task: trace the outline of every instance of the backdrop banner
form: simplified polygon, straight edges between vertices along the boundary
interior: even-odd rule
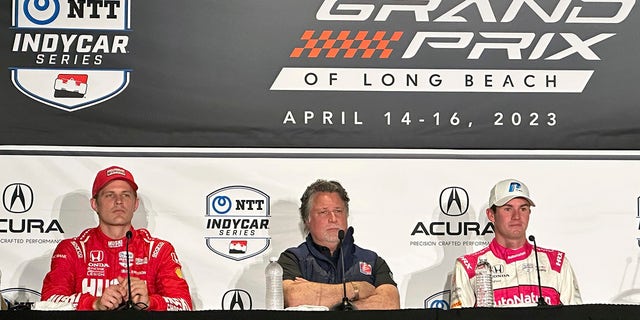
[[[140,188],[141,205],[134,217],[134,227],[148,228],[154,236],[171,241],[176,248],[197,309],[264,308],[265,283],[264,270],[270,257],[302,242],[304,238],[298,210],[300,197],[306,187],[318,178],[338,179],[345,187],[351,197],[349,222],[355,229],[356,244],[376,251],[389,263],[400,291],[402,308],[448,307],[449,280],[456,257],[484,247],[494,235],[485,215],[490,189],[496,181],[515,176],[526,183],[536,204],[532,211],[528,233],[535,235],[539,246],[563,250],[574,267],[585,303],[640,303],[638,276],[640,257],[638,243],[640,162],[607,160],[511,160],[383,159],[147,158],[57,157],[5,156],[0,159],[0,187],[3,191],[3,207],[0,211],[0,245],[3,295],[21,299],[37,299],[54,248],[62,238],[77,236],[83,229],[97,225],[97,218],[89,205],[90,189],[96,172],[115,163],[132,171]],[[257,223],[233,224],[234,220],[261,221]],[[227,205],[213,199],[224,198],[231,200]],[[17,190],[24,196],[14,202]],[[241,307],[233,296],[242,299]]]
[[[12,0],[1,5],[0,63],[8,73],[0,81],[3,115],[0,119],[0,144],[110,146],[233,147],[461,148],[534,149],[639,149],[637,105],[639,101],[637,55],[640,50],[640,17],[634,0],[491,1],[487,0],[424,1],[366,0],[189,0],[154,0],[153,6],[144,1]]]
[[[635,0],[456,0],[452,1],[396,0],[153,0],[11,0],[0,4],[0,66],[6,74],[0,80],[0,187],[4,201],[0,211],[0,290],[11,302],[39,300],[42,280],[57,242],[98,224],[89,204],[89,188],[97,171],[115,163],[131,170],[139,181],[141,202],[133,226],[147,228],[156,236],[171,241],[178,251],[197,309],[258,309],[264,307],[264,270],[269,258],[305,239],[297,210],[303,189],[319,177],[343,181],[352,198],[350,219],[357,243],[380,253],[389,263],[399,285],[402,308],[448,307],[448,283],[455,257],[483,248],[494,235],[485,215],[489,190],[499,179],[518,178],[528,185],[536,202],[529,229],[541,246],[564,250],[576,271],[586,303],[640,303],[636,281],[640,263],[640,178],[640,123],[637,56],[640,51],[640,17]]]

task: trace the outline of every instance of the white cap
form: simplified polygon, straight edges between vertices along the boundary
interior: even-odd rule
[[[524,198],[528,200],[531,206],[536,206],[532,200],[529,195],[529,191],[527,187],[523,182],[513,179],[507,179],[499,182],[491,189],[489,201],[489,206],[502,206],[511,200],[518,197]]]

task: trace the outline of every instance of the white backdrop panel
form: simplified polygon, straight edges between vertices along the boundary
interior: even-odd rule
[[[224,293],[232,289],[246,290],[251,295],[254,309],[264,307],[263,273],[269,256],[275,256],[288,247],[298,245],[304,238],[298,215],[299,198],[306,186],[318,178],[336,179],[343,183],[351,198],[349,223],[356,228],[356,243],[376,251],[390,264],[398,283],[403,308],[423,308],[427,298],[448,289],[447,278],[456,256],[481,248],[493,235],[411,234],[420,222],[428,229],[433,222],[449,223],[455,231],[459,222],[479,222],[482,227],[487,223],[485,213],[489,190],[496,181],[510,177],[519,178],[527,184],[537,205],[533,210],[529,231],[537,237],[539,246],[565,250],[577,274],[585,303],[640,302],[636,295],[640,253],[638,246],[638,197],[640,193],[640,161],[596,160],[499,160],[318,158],[203,158],[4,156],[0,160],[0,186],[7,194],[17,182],[29,186],[33,192],[33,206],[25,213],[11,213],[4,195],[5,206],[0,211],[0,265],[3,291],[18,288],[39,290],[57,240],[78,235],[85,228],[97,225],[97,220],[89,205],[90,189],[96,171],[110,165],[121,165],[132,171],[140,187],[139,193],[142,203],[134,219],[134,227],[147,227],[153,235],[171,241],[178,251],[197,309],[222,309]],[[205,244],[207,195],[221,188],[237,185],[249,186],[265,193],[270,197],[269,247],[263,252],[238,262],[211,251]],[[447,217],[440,211],[439,200],[441,192],[448,187],[459,187],[468,193],[469,210],[461,217]],[[56,220],[65,232],[20,229],[21,222],[43,220],[44,229]],[[446,227],[436,226],[435,231],[445,231]],[[462,241],[476,241],[476,246]]]

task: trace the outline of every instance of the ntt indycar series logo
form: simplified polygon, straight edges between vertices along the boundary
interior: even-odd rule
[[[292,63],[302,64],[307,63],[313,67],[286,66],[282,68],[270,90],[436,92],[522,92],[579,93],[583,91],[595,70],[584,69],[608,58],[604,54],[608,42],[621,34],[629,35],[636,30],[621,27],[633,9],[636,0],[519,0],[501,1],[479,0],[419,1],[324,0],[314,13],[309,13],[309,26],[300,32],[299,43],[289,53]],[[338,63],[341,67],[318,67],[319,63],[329,64]],[[393,67],[368,67],[373,65],[384,65]],[[323,25],[319,30],[313,25]]]
[[[46,105],[67,111],[75,111],[107,101],[122,92],[128,85],[131,71],[118,65],[119,57],[128,54],[130,23],[130,0],[13,0],[12,28],[14,32],[10,55],[21,61],[19,66],[10,67],[12,82],[19,91],[31,98]]]
[[[255,256],[265,251],[269,246],[271,240],[269,233],[270,209],[269,196],[260,190],[246,186],[229,186],[215,191],[209,194],[206,199],[207,204],[206,213],[206,232],[205,239],[207,247],[217,254],[230,259],[238,261]]]

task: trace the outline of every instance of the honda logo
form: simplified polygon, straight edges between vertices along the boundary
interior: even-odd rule
[[[93,250],[91,251],[90,252],[90,261],[95,263],[100,262],[102,262],[104,258],[104,252],[101,250]]]

